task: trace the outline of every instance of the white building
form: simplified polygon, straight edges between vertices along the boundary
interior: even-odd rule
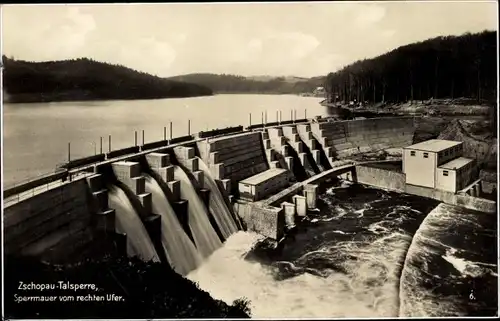
[[[477,170],[475,164],[475,160],[463,157],[463,142],[433,139],[403,148],[403,171],[406,176],[406,184],[425,187],[452,192],[456,192],[467,186],[477,175]]]
[[[252,201],[257,201],[271,195],[284,188],[288,187],[289,183],[289,170],[278,168],[272,168],[270,169],[243,180],[239,182],[239,188],[240,198]]]
[[[316,95],[324,95],[326,92],[324,87],[315,87],[317,88],[313,90],[313,94]]]

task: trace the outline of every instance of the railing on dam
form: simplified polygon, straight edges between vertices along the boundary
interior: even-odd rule
[[[299,119],[270,123],[266,123],[245,127],[241,126],[237,126],[200,132],[195,134],[170,139],[166,139],[150,143],[146,143],[140,146],[134,146],[99,154],[70,161],[60,165],[56,172],[48,174],[19,183],[11,187],[7,187],[3,192],[4,198],[11,201],[12,197],[19,194],[26,195],[34,194],[34,189],[40,186],[42,188],[51,184],[57,184],[64,181],[69,175],[75,175],[81,172],[90,171],[94,171],[95,167],[103,165],[107,165],[117,161],[123,161],[136,159],[152,152],[164,152],[169,149],[179,146],[189,144],[193,144],[199,141],[233,134],[249,132],[256,129],[296,124],[305,123],[312,121],[321,122],[333,120],[328,117],[316,119]],[[24,197],[19,195],[18,200]]]
[[[258,124],[250,125],[246,127],[247,130],[251,130],[260,129],[271,127],[276,127],[288,125],[301,124],[309,122],[309,120],[307,119],[297,119],[295,120],[291,120],[276,122],[269,122]]]
[[[71,174],[66,170],[63,170],[52,174],[49,174],[22,182],[4,191],[3,196],[4,207],[10,206],[39,194],[60,186],[90,174],[82,172]]]
[[[243,125],[218,129],[208,131],[204,131],[191,135],[173,138],[169,140],[163,140],[150,143],[146,143],[141,146],[133,146],[108,152],[69,161],[58,165],[55,172],[45,174],[19,182],[11,186],[6,187],[3,192],[4,202],[4,207],[13,203],[30,197],[40,192],[62,184],[70,175],[74,177],[80,173],[90,170],[97,165],[106,164],[139,156],[166,148],[172,148],[184,144],[192,143],[209,138],[217,137],[236,133],[245,132]]]
[[[68,171],[65,169],[60,169],[52,173],[42,175],[38,177],[27,179],[23,181],[17,183],[9,187],[2,192],[5,199],[12,196],[32,189],[38,186],[49,184],[55,181],[64,180],[68,175]]]

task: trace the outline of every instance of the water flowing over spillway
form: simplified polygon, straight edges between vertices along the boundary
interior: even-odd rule
[[[111,186],[108,192],[110,208],[116,209],[116,231],[127,235],[127,254],[130,256],[137,256],[143,260],[147,261],[152,260],[156,262],[160,261],[153,244],[144,225],[132,205],[125,192],[116,186]]]
[[[175,179],[180,181],[181,198],[188,200],[188,205],[189,225],[192,232],[196,247],[203,258],[210,256],[213,252],[223,245],[209,220],[207,210],[205,206],[198,195],[186,173],[179,167],[176,166],[174,168],[174,173]]]
[[[401,279],[400,297],[401,301],[400,315],[408,317],[435,316],[491,316],[495,315],[497,308],[497,263],[496,215],[482,213],[450,206],[445,204],[441,204],[428,215],[415,235],[408,253]]]
[[[210,190],[209,205],[209,211],[213,214],[216,221],[225,239],[227,239],[229,236],[238,231],[238,228],[228,207],[221,192],[220,191],[209,169],[203,161],[199,157],[198,159],[199,169],[203,171],[205,180],[204,180],[206,187]]]
[[[251,301],[252,316],[260,318],[301,317],[396,317],[400,315],[400,281],[406,255],[415,233],[428,213],[436,206],[437,202],[413,196],[388,192],[356,186],[331,189],[318,200],[320,210],[297,234],[294,240],[289,242],[281,253],[271,255],[268,250],[253,246],[263,238],[253,233],[239,232],[230,237],[222,248],[217,251],[196,270],[191,272],[188,277],[213,296],[229,303],[238,298],[246,297]],[[442,315],[447,315],[445,311],[441,311]]]
[[[175,213],[166,196],[156,180],[148,175],[143,175],[145,178],[146,191],[152,193],[152,201],[153,213],[161,215],[162,243],[170,264],[177,273],[184,275],[199,266],[203,259],[191,240],[184,231]]]

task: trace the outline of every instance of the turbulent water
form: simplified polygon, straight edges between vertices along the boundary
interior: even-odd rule
[[[152,201],[153,213],[161,215],[161,220],[162,242],[168,260],[170,264],[177,273],[184,275],[198,267],[201,263],[202,257],[192,242],[183,229],[173,209],[163,191],[155,179],[148,175],[144,175],[145,179],[146,191],[152,193]]]
[[[174,173],[175,179],[180,181],[181,198],[188,200],[188,222],[197,248],[202,257],[206,258],[212,254],[216,250],[222,246],[222,244],[216,232],[209,221],[208,214],[206,207],[203,203],[193,186],[187,174],[178,166],[174,166]]]
[[[127,251],[129,256],[137,256],[146,261],[152,260],[156,262],[160,261],[153,244],[139,216],[136,212],[124,191],[114,185],[108,190],[109,200],[109,207],[115,209],[116,213],[116,231],[127,235]]]
[[[204,175],[204,180],[205,186],[210,190],[209,201],[209,211],[213,214],[216,221],[224,238],[227,239],[229,236],[238,231],[238,228],[234,219],[225,201],[223,196],[218,187],[209,169],[203,161],[199,157],[198,159],[199,169],[203,171]]]
[[[401,279],[401,316],[417,317],[422,316],[494,316],[497,311],[497,260],[496,215],[486,214],[450,206],[441,203],[427,217],[416,234],[409,250]]]
[[[436,206],[436,202],[412,196],[386,192],[357,186],[331,189],[319,198],[319,212],[296,233],[295,240],[289,241],[280,253],[272,252],[260,244],[261,237],[251,233],[239,232],[227,240],[224,247],[215,252],[200,268],[190,273],[188,277],[215,297],[229,303],[244,296],[251,301],[252,316],[261,318],[280,317],[398,317],[401,311],[408,311],[408,301],[404,301],[405,307],[400,306],[400,295],[407,296],[411,293],[423,292],[416,284],[400,285],[405,259],[413,237],[429,212]],[[413,274],[418,281],[425,277],[417,269]],[[427,249],[410,250],[416,253],[425,253]],[[440,310],[441,315],[450,315],[446,310]],[[439,282],[439,279],[431,278],[430,283]],[[439,304],[439,298],[435,298],[435,304]]]

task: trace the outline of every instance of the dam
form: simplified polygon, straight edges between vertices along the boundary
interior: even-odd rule
[[[325,272],[319,266],[331,267],[331,263],[323,262],[301,242],[290,243],[295,234],[312,244],[324,233],[335,234],[335,244],[317,251],[337,251],[354,235],[374,241],[357,248],[348,248],[355,255],[371,251],[381,254],[379,260],[388,259],[387,255],[400,257],[401,248],[410,246],[411,236],[417,233],[418,225],[407,228],[401,221],[407,219],[411,221],[428,213],[440,202],[447,203],[435,211],[447,212],[449,207],[460,206],[466,211],[496,212],[496,203],[479,197],[477,182],[459,193],[432,191],[406,185],[406,173],[384,168],[384,164],[401,162],[403,149],[414,144],[415,117],[394,117],[342,121],[326,118],[302,119],[290,121],[224,128],[135,146],[70,161],[61,165],[56,173],[4,190],[5,253],[37,257],[44,261],[59,264],[97,257],[116,252],[141,259],[167,263],[178,273],[203,284],[216,276],[200,269],[201,265],[224,261],[229,269],[234,262],[220,253],[225,243],[253,243],[265,237],[275,249],[281,244],[285,246],[276,268],[287,279],[305,271],[321,277]],[[394,285],[399,277],[395,267],[377,266]],[[330,189],[339,178],[347,184],[361,185],[365,188]],[[362,220],[365,227],[343,230],[340,223]],[[304,226],[318,233],[315,237],[301,236],[300,231]],[[379,253],[387,240],[396,240],[388,253]],[[379,310],[376,315],[393,315],[397,309],[391,304],[390,312]],[[427,197],[428,205],[418,205],[417,197]],[[394,210],[387,215],[380,212],[383,205]],[[234,297],[220,289],[220,299]],[[339,279],[332,277],[328,282],[347,282],[344,276]],[[362,315],[373,316],[374,309],[367,308]],[[279,316],[262,310],[260,316]],[[352,205],[360,198],[365,202],[363,206]],[[348,207],[342,203],[345,199],[354,200]],[[376,300],[394,300],[391,295]],[[405,315],[416,314],[404,307]],[[242,235],[241,230],[257,234]],[[405,274],[405,282],[411,283],[410,277]],[[244,265],[241,271],[254,268]],[[364,271],[347,271],[357,275]],[[229,275],[235,272],[223,270]]]
[[[372,163],[401,159],[402,148],[412,144],[415,117],[393,117],[343,121],[335,121],[330,118],[303,119],[255,125],[246,128],[240,126],[203,132],[159,141],[74,160],[62,165],[56,173],[4,191],[5,216],[5,253],[21,252],[29,255],[58,257],[60,253],[78,252],[95,238],[112,236],[113,244],[121,244],[130,255],[142,253],[145,257],[159,260],[161,256],[171,257],[173,250],[171,244],[176,243],[194,253],[193,247],[200,251],[190,260],[197,263],[197,255],[208,256],[232,234],[245,227],[277,241],[282,240],[287,226],[293,226],[296,218],[305,217],[308,211],[315,210],[319,184],[337,177],[342,177],[361,183],[393,190],[406,191],[401,175],[367,166]],[[245,197],[245,189],[251,179],[269,183],[252,186],[260,198]],[[169,242],[162,235],[173,235],[162,230],[174,230],[180,234]],[[495,205],[485,200],[479,201],[487,211],[494,211]],[[366,160],[366,155],[379,155],[385,153],[385,160]],[[461,195],[460,204],[475,202],[472,196]],[[190,269],[184,264],[180,264],[184,275]],[[143,226],[139,232],[132,226]],[[187,264],[193,269],[196,264]]]

